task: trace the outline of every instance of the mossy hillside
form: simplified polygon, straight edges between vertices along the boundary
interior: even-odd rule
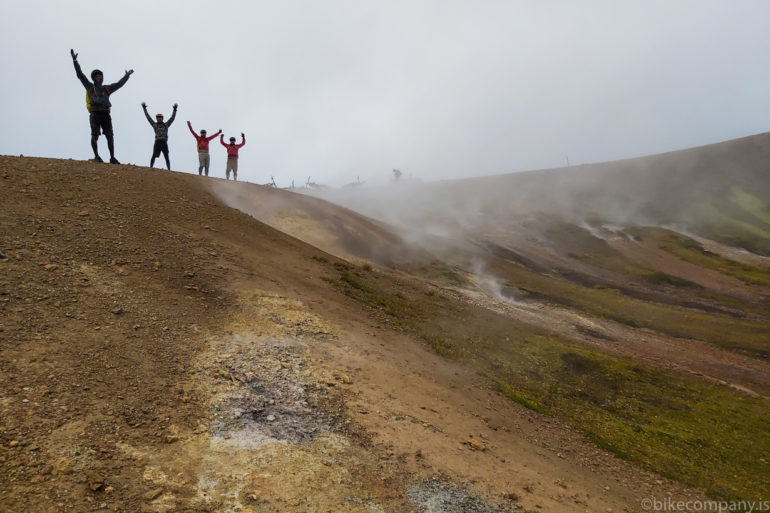
[[[637,279],[653,274],[654,270],[634,264],[618,251],[611,247],[602,239],[597,237],[586,228],[558,218],[551,217],[543,228],[543,233],[561,253],[578,260],[615,273]]]
[[[699,205],[688,224],[694,233],[731,246],[742,248],[760,255],[770,256],[770,227],[753,215],[731,201],[724,201],[719,204],[705,204]]]
[[[770,340],[767,335],[770,328],[769,321],[743,319],[738,317],[722,315],[632,298],[616,289],[599,287],[586,287],[562,278],[534,272],[520,265],[502,261],[490,266],[490,272],[502,279],[510,287],[524,291],[541,300],[556,303],[577,311],[619,322],[632,327],[649,329],[680,338],[696,339],[721,347],[757,355],[770,355]]]
[[[770,211],[761,190],[756,194],[747,191],[745,185],[740,187],[732,177],[724,176],[707,185],[702,184],[697,190],[684,188],[680,195],[672,195],[666,202],[657,196],[637,209],[636,222],[659,225],[672,224],[686,226],[697,234],[728,245],[744,248],[758,254],[770,256]],[[585,212],[585,218],[589,225],[614,224],[626,225],[632,220],[626,214],[622,204],[618,204],[614,209],[601,209],[601,203],[592,202],[593,209]],[[753,184],[764,190],[765,198],[767,191],[761,182]],[[682,188],[681,184],[670,184],[674,189]]]
[[[726,387],[659,369],[627,359],[610,356],[582,348],[558,338],[519,327],[503,333],[475,326],[464,329],[472,336],[442,336],[441,348],[451,347],[451,351],[441,351],[459,360],[473,362],[479,372],[493,380],[511,399],[533,410],[562,418],[585,432],[600,446],[666,476],[704,489],[716,497],[751,498],[766,492],[770,476],[770,465],[759,461],[770,448],[770,425],[766,422],[770,409],[766,403],[737,393]],[[447,333],[445,320],[441,331]]]
[[[489,311],[454,301],[422,289],[419,285],[404,279],[396,285],[374,273],[350,268],[330,280],[352,298],[370,307],[375,315],[381,315],[426,341],[440,354],[472,366],[498,384],[502,392],[528,408],[561,418],[584,431],[601,446],[664,475],[703,488],[716,497],[752,498],[766,493],[770,475],[770,466],[758,460],[770,450],[770,425],[766,421],[770,412],[768,405],[707,381],[657,369],[631,360],[609,356],[586,349]]]
[[[739,187],[735,186],[731,188],[728,199],[744,211],[752,215],[767,226],[770,226],[770,212],[768,212],[766,203],[761,199],[745,191]]]
[[[627,230],[629,234],[639,239],[652,239],[663,249],[686,261],[707,269],[711,269],[736,278],[746,283],[770,286],[770,270],[744,264],[728,259],[707,251],[698,241],[684,235],[660,227],[634,227]]]
[[[490,363],[484,370],[512,399],[533,409],[562,417],[583,430],[599,445],[662,474],[705,489],[715,496],[748,498],[761,492],[770,480],[770,466],[759,460],[770,448],[770,426],[764,420],[770,412],[767,405],[761,401],[741,396],[724,387],[658,369],[636,362],[570,346],[551,337],[531,336],[522,343],[509,340],[484,344],[485,360]]]
[[[666,304],[677,304],[711,312],[749,312],[762,315],[768,313],[768,308],[746,300],[707,289],[693,282],[658,270],[637,265],[586,228],[552,217],[544,230],[554,247],[574,258],[597,268],[596,275],[601,275],[601,269],[612,272],[616,280],[624,278],[621,292],[629,297]],[[581,285],[601,282],[597,277],[577,275],[569,269],[559,270],[564,278]]]

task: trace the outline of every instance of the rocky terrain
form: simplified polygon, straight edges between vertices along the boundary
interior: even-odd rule
[[[533,276],[565,277],[528,266],[501,257],[484,259],[484,271],[471,269],[475,257],[491,248],[459,238],[420,245],[387,225],[322,201],[264,187],[140,167],[49,159],[0,157],[0,462],[0,511],[61,512],[110,511],[141,512],[374,512],[641,511],[646,497],[706,500],[706,491],[691,477],[656,471],[656,463],[606,444],[557,408],[536,407],[510,394],[515,372],[487,341],[551,336],[616,357],[631,358],[702,382],[767,414],[768,366],[759,338],[736,349],[699,335],[630,324],[626,318],[567,307],[558,290],[546,290]],[[622,292],[642,303],[677,307],[686,295],[689,307],[720,329],[740,311],[740,334],[767,327],[767,285],[760,276],[753,284],[718,271],[696,278],[708,293],[676,283],[663,290],[642,279],[626,280],[620,270],[604,269],[602,276],[624,285]],[[646,265],[668,252],[642,238],[620,238],[612,247]],[[515,247],[521,262],[543,254],[542,244]],[[762,491],[749,479],[727,497]],[[666,267],[671,276],[689,276],[687,267],[675,272],[673,263]],[[623,249],[634,241],[647,245],[647,252]],[[577,283],[601,267],[589,262]],[[766,273],[761,254],[751,267]],[[527,398],[547,401],[522,385]]]

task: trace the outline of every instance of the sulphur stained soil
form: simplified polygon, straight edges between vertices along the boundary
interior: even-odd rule
[[[196,385],[198,394],[209,397],[209,413],[190,433],[174,428],[162,450],[143,452],[126,446],[122,448],[143,463],[142,477],[147,491],[145,509],[153,511],[197,510],[212,511],[471,511],[485,512],[522,511],[523,507],[510,497],[499,494],[486,497],[423,465],[422,469],[410,468],[407,455],[395,453],[390,442],[375,444],[369,431],[351,418],[349,402],[355,388],[354,375],[317,361],[314,353],[330,349],[341,341],[340,328],[309,311],[300,301],[262,291],[251,291],[238,301],[238,312],[224,332],[207,336],[208,349],[201,354],[197,364],[203,377]],[[356,413],[363,414],[367,409],[356,405]],[[470,449],[455,443],[463,453]]]
[[[496,394],[483,379],[430,353],[402,335],[343,319],[331,323],[299,300],[253,289],[239,299],[237,313],[223,332],[206,336],[208,349],[201,353],[196,394],[210,398],[208,414],[190,433],[175,432],[161,450],[133,455],[143,464],[142,477],[147,493],[146,511],[353,511],[479,511],[635,511],[643,497],[663,495],[698,498],[698,493],[638,469],[595,448],[579,434],[553,420],[532,413]]]

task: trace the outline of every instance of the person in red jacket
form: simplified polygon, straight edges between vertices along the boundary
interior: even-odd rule
[[[210,157],[209,152],[209,142],[222,133],[221,129],[216,133],[211,136],[207,137],[205,128],[201,130],[199,136],[194,130],[191,125],[190,121],[187,121],[188,128],[196,140],[197,142],[197,148],[199,155],[199,174],[200,176],[205,169],[205,176],[208,176],[209,172]]]
[[[225,144],[223,133],[220,137],[220,142],[227,150],[228,155],[226,169],[226,179],[229,179],[230,172],[232,169],[234,182],[237,180],[238,156],[238,152],[241,147],[245,145],[245,134],[241,132],[242,140],[240,144],[235,145],[236,137],[230,137],[229,144]]]

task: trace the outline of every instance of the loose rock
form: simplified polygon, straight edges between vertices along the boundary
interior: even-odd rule
[[[91,491],[97,491],[103,488],[105,484],[104,478],[95,472],[93,471],[87,471],[86,475],[88,486]]]
[[[158,488],[151,490],[144,494],[144,499],[148,501],[151,501],[155,499],[163,493],[163,489],[161,488]]]
[[[469,439],[466,443],[469,447],[472,450],[485,451],[486,447],[483,443],[478,440],[474,438],[469,438]]]

